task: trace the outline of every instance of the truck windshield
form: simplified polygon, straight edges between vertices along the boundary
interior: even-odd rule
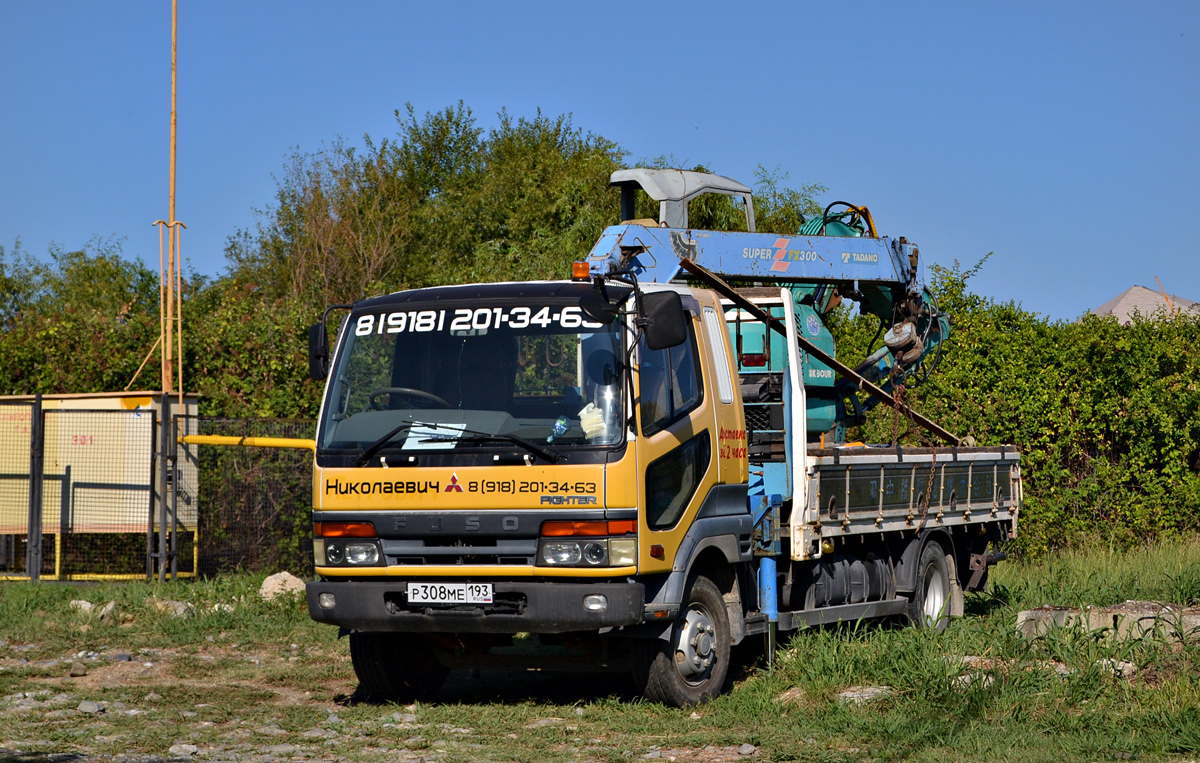
[[[318,435],[319,448],[326,451],[358,452],[398,429],[379,451],[463,451],[491,446],[512,449],[511,442],[495,435],[520,438],[560,451],[565,448],[607,446],[623,443],[622,336],[616,322],[608,326],[587,321],[576,304],[546,302],[456,308],[438,304],[426,309],[408,302],[394,312],[385,308],[351,314],[334,367]]]

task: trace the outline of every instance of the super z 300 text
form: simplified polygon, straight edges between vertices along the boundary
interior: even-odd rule
[[[569,306],[560,308],[519,306],[506,310],[500,307],[471,309],[463,308],[452,310],[430,310],[361,315],[356,319],[355,336],[375,334],[412,332],[420,333],[448,331],[453,334],[474,332],[503,327],[521,329],[533,326],[547,328],[553,325],[566,329],[581,328],[600,329],[602,324],[585,320],[579,307]]]

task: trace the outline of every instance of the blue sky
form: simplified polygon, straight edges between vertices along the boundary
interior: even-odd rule
[[[925,262],[973,264],[989,251],[996,252],[972,283],[976,292],[1057,318],[1072,319],[1136,283],[1200,301],[1200,249],[1192,229],[1200,199],[1200,3],[573,3],[229,2],[180,0],[177,217],[188,225],[182,251],[195,270],[213,275],[224,271],[223,242],[273,201],[275,181],[292,149],[317,150],[339,136],[352,143],[395,134],[394,111],[410,101],[420,114],[464,100],[486,128],[503,107],[515,116],[572,113],[575,125],[620,143],[633,159],[665,155],[752,183],[759,164],[788,173],[792,184],[819,182],[831,188],[826,198],[869,205],[881,232],[918,242]],[[44,256],[51,244],[77,249],[94,236],[121,238],[125,253],[157,266],[158,238],[151,221],[167,216],[171,5],[166,1],[105,3],[5,0],[0,8],[0,244]]]

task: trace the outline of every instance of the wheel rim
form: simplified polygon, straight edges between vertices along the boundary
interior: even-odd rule
[[[932,626],[939,622],[944,613],[946,598],[946,588],[939,570],[935,564],[930,564],[926,571],[922,611],[925,624]]]
[[[716,629],[712,619],[703,608],[693,607],[688,610],[678,631],[675,648],[675,662],[677,670],[684,679],[690,682],[698,682],[711,668],[715,660],[717,645]]]

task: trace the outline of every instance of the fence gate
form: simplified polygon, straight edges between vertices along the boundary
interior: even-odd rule
[[[202,576],[233,570],[276,572],[284,569],[305,577],[313,573],[311,507],[314,421],[297,419],[229,419],[213,417],[178,416],[175,425],[179,440],[177,460],[188,475],[197,474],[196,491],[200,497],[198,514],[185,514],[181,504],[179,516],[198,519],[197,568]]]
[[[114,409],[45,408],[40,396],[32,401],[0,401],[0,576],[60,580],[126,579],[194,574],[195,500],[195,473],[184,464],[175,464],[170,449],[174,436],[153,407],[138,404]]]

